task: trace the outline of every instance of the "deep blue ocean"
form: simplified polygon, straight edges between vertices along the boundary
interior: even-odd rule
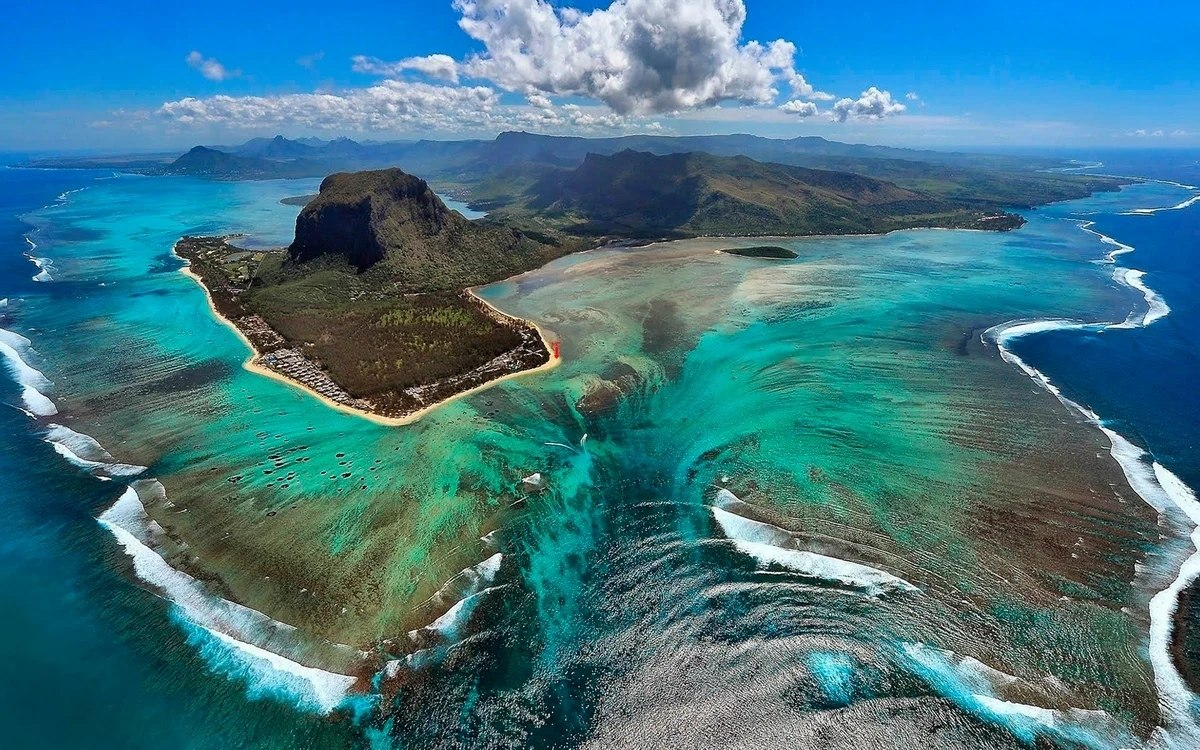
[[[295,709],[282,700],[247,700],[245,685],[214,673],[171,615],[169,603],[131,581],[118,563],[123,554],[95,519],[113,500],[113,487],[83,473],[66,471],[52,447],[29,429],[18,384],[0,377],[0,519],[0,665],[0,748],[308,748],[352,746],[364,740],[356,728]],[[1092,229],[1135,248],[1120,264],[1145,271],[1144,281],[1170,306],[1170,314],[1147,328],[1055,331],[1022,338],[1012,347],[1021,357],[1051,378],[1071,398],[1086,405],[1193,487],[1200,487],[1200,222],[1200,202],[1185,208],[1146,215],[1099,214]],[[32,277],[38,271],[27,256],[30,224],[20,218],[61,198],[64,194],[112,177],[110,172],[0,169],[0,298],[19,300],[23,295],[47,293]],[[1082,160],[1104,161],[1095,171],[1200,185],[1200,153],[1148,152],[1139,154],[1071,154]],[[71,305],[70,290],[63,285],[58,304]],[[73,344],[86,351],[87,339]]]
[[[1018,351],[1077,400],[1088,405],[1125,435],[1140,444],[1193,488],[1200,487],[1200,203],[1184,209],[1158,211],[1151,215],[1097,215],[1092,229],[1135,248],[1133,254],[1122,256],[1120,264],[1145,271],[1144,283],[1159,293],[1172,310],[1169,315],[1146,328],[1098,332],[1073,331],[1051,332],[1021,340]],[[1193,152],[1147,152],[1124,154],[1099,153],[1091,156],[1104,164],[1092,171],[1096,173],[1140,176],[1200,186],[1200,154]]]
[[[0,679],[0,747],[15,750],[29,748],[146,748],[345,747],[350,741],[346,727],[333,725],[277,701],[246,701],[244,687],[212,673],[169,614],[169,603],[133,583],[116,563],[122,554],[94,518],[113,501],[113,487],[79,472],[63,471],[63,464],[50,445],[29,429],[29,418],[17,408],[3,405],[0,409],[0,519],[0,661],[5,679]],[[37,270],[24,254],[29,248],[24,237],[32,228],[19,217],[56,201],[60,195],[111,176],[110,172],[58,171],[0,169],[0,297],[17,299],[44,286],[30,280]],[[7,377],[0,379],[0,403],[21,404],[20,388]]]

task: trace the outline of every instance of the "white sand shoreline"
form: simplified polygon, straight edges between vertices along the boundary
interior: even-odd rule
[[[557,367],[562,359],[554,356],[553,349],[545,330],[534,322],[521,319],[504,312],[476,294],[474,287],[466,290],[471,297],[500,316],[532,326],[538,333],[543,345],[550,356],[548,361],[537,367],[509,373],[456,393],[434,403],[400,417],[389,417],[337,402],[315,391],[304,384],[275,371],[261,364],[262,354],[234,322],[225,317],[217,308],[210,292],[199,275],[192,271],[189,263],[180,269],[183,274],[194,281],[202,289],[211,312],[214,317],[233,331],[250,351],[250,355],[241,363],[245,370],[283,383],[341,412],[362,418],[382,426],[402,426],[415,423],[437,408],[513,378],[547,371]]]

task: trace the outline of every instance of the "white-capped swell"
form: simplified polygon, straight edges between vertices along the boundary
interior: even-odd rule
[[[1133,247],[1118,241],[1093,229],[1094,221],[1084,220],[1078,222],[1081,229],[1099,238],[1101,242],[1114,248],[1106,253],[1104,262],[1114,265],[1112,276],[1113,280],[1122,285],[1130,287],[1141,293],[1147,305],[1147,309],[1138,323],[1136,315],[1132,313],[1126,321],[1113,324],[1107,323],[1095,325],[1096,329],[1113,328],[1130,328],[1147,326],[1168,315],[1171,310],[1159,294],[1144,283],[1145,271],[1116,266],[1117,257],[1134,251]]]
[[[269,694],[281,694],[294,699],[305,708],[327,713],[338,707],[355,681],[354,677],[307,666],[283,655],[296,647],[296,628],[270,618],[258,611],[213,595],[197,580],[168,564],[155,548],[163,537],[163,529],[146,514],[140,493],[164,495],[162,485],[155,480],[143,480],[130,485],[115,503],[98,518],[99,523],[113,534],[132,561],[135,575],[175,605],[174,614],[186,621],[189,638],[216,671],[245,680],[251,697]]]
[[[1182,210],[1187,208],[1200,202],[1200,194],[1197,194],[1175,205],[1167,207],[1149,208],[1134,209],[1123,213],[1122,215],[1151,215],[1163,211]],[[1191,187],[1185,185],[1180,187]]]
[[[448,641],[458,640],[460,631],[484,597],[505,587],[504,585],[486,587],[456,602],[453,606],[424,629],[428,631],[433,631],[439,634]],[[418,631],[413,631],[409,635],[415,637]]]
[[[28,246],[28,250],[25,255],[40,271],[33,277],[33,281],[46,282],[54,280],[49,272],[53,269],[53,261],[49,258],[35,256],[34,253],[38,246],[29,235],[25,235],[24,239]]]
[[[24,337],[0,327],[0,355],[4,358],[6,366],[15,381],[22,386],[22,399],[28,412],[33,416],[46,417],[56,415],[59,411],[52,400],[43,393],[41,389],[48,388],[53,384],[42,372],[28,364],[23,356],[31,351],[31,342]]]
[[[1144,501],[1158,512],[1191,528],[1190,539],[1196,551],[1182,565],[1174,581],[1152,597],[1150,604],[1149,653],[1161,710],[1166,726],[1153,738],[1156,745],[1179,749],[1200,747],[1200,725],[1193,710],[1197,697],[1191,691],[1176,667],[1171,651],[1173,620],[1181,594],[1200,574],[1200,506],[1192,490],[1146,452],[1107,426],[1094,411],[1064,396],[1048,377],[1012,352],[1008,345],[1017,338],[1048,330],[1142,328],[1169,314],[1169,308],[1159,295],[1142,282],[1143,272],[1130,269],[1116,268],[1114,279],[1141,292],[1149,307],[1139,322],[1134,314],[1125,321],[1114,323],[1083,323],[1065,320],[1014,321],[989,328],[982,336],[983,341],[995,343],[1004,361],[1014,364],[1071,409],[1099,428],[1110,441],[1110,453],[1117,462],[1131,487]],[[1080,227],[1115,248],[1106,255],[1106,262],[1115,263],[1116,255],[1131,252],[1132,248],[1092,229],[1094,222],[1082,221]]]
[[[790,532],[778,527],[746,518],[714,506],[710,510],[724,533],[741,552],[755,558],[761,566],[776,565],[790,569],[807,576],[863,590],[872,596],[891,591],[916,592],[918,588],[894,575],[873,567],[795,548],[795,538]]]
[[[1106,712],[1079,708],[1052,709],[1030,704],[1013,702],[998,697],[996,693],[1021,680],[993,669],[973,659],[962,657],[952,652],[916,643],[903,643],[899,651],[900,660],[907,669],[920,677],[940,695],[964,710],[1005,727],[1021,740],[1032,746],[1040,735],[1048,735],[1076,745],[1095,748],[1132,747],[1136,742]]]
[[[174,604],[174,614],[183,620],[188,637],[217,672],[245,680],[250,697],[271,694],[285,695],[306,709],[327,713],[341,704],[357,678],[304,665],[285,655],[301,649],[294,627],[274,620],[259,612],[211,594],[199,581],[169,565],[156,548],[165,537],[163,529],[146,514],[139,492],[165,499],[165,490],[157,480],[141,480],[129,486],[117,501],[98,518],[99,523],[113,534],[133,563],[135,575]],[[93,438],[58,424],[50,424],[44,437],[69,462],[103,479],[137,475],[146,467],[120,463]],[[30,340],[0,327],[0,351],[13,378],[24,387],[23,399],[32,415],[47,417],[58,413],[54,404],[37,389],[52,385],[43,373],[27,363],[22,354],[32,351]],[[336,644],[324,644],[346,664],[362,658],[364,654]]]
[[[1147,286],[1142,280],[1146,272],[1135,269],[1118,269],[1123,272],[1122,279],[1125,284],[1141,293],[1147,305],[1147,309],[1141,321],[1141,326],[1145,327],[1162,318],[1166,317],[1170,312],[1170,308],[1157,292]]]
[[[146,471],[146,467],[137,465],[120,463],[94,438],[58,424],[51,424],[44,439],[53,446],[55,450],[69,462],[101,479],[136,476]]]
[[[464,569],[458,574],[450,579],[427,601],[442,604],[453,602],[452,606],[429,625],[410,632],[410,637],[415,638],[423,631],[432,631],[451,641],[456,640],[460,629],[466,622],[482,598],[489,593],[503,587],[491,585],[499,571],[503,560],[503,553],[496,553],[479,563]]]

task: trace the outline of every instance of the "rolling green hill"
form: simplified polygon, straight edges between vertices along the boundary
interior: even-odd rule
[[[1002,229],[1020,225],[1016,216],[986,219],[983,211],[937,195],[917,191],[863,175],[757,162],[746,157],[720,157],[702,153],[657,155],[626,150],[610,156],[590,155],[575,169],[541,168],[536,178],[522,182],[505,173],[481,188],[492,191],[486,205],[498,215],[516,222],[541,222],[574,234],[643,237],[709,235],[795,235],[869,233],[921,226]]]
[[[483,206],[496,197],[490,184],[500,178],[526,186],[550,170],[579,167],[589,154],[609,156],[628,150],[660,155],[706,153],[716,156],[746,156],[756,161],[858,174],[895,183],[900,187],[945,198],[985,211],[1030,207],[1116,188],[1118,181],[1108,178],[1048,171],[1068,163],[1055,157],[935,151],[841,143],[814,136],[778,139],[742,134],[695,136],[636,135],[606,138],[553,136],[508,131],[491,140],[434,140],[361,143],[343,137],[328,142],[316,139],[256,138],[236,146],[198,147],[173,161],[162,156],[96,157],[34,160],[29,166],[56,167],[101,167],[149,173],[187,174],[220,179],[256,179],[323,176],[334,172],[395,167],[424,176],[439,188]]]

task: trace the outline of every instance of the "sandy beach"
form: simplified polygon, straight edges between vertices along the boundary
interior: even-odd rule
[[[212,315],[234,332],[251,352],[241,366],[248,371],[283,383],[311,397],[336,410],[359,417],[383,426],[402,426],[414,423],[441,406],[481,391],[506,380],[547,371],[557,367],[562,358],[555,357],[547,332],[533,321],[523,320],[504,312],[477,295],[473,288],[466,290],[471,297],[498,315],[530,325],[537,331],[545,348],[550,354],[550,360],[537,367],[510,373],[457,393],[401,417],[388,417],[352,407],[332,400],[301,383],[260,364],[262,355],[247,336],[230,320],[219,312],[208,289],[200,277],[187,264],[180,269],[183,274],[194,281],[203,291]]]

